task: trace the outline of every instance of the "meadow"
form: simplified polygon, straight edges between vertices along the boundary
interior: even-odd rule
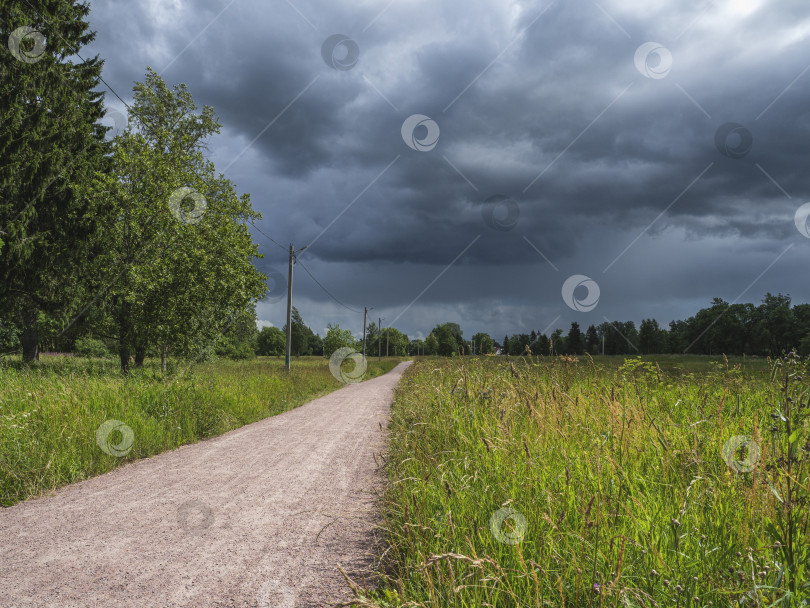
[[[808,606],[810,593],[807,495],[810,484],[806,363],[790,355],[778,360],[693,357],[584,357],[418,359],[405,373],[394,402],[387,467],[390,483],[382,499],[384,540],[379,552],[379,579],[375,589],[357,589],[357,606],[460,607],[649,607]]]
[[[46,356],[33,368],[14,358],[0,359],[0,503],[4,507],[48,492],[63,485],[101,474],[125,463],[223,433],[285,411],[344,386],[330,372],[327,360],[321,357],[293,359],[291,373],[286,372],[281,358],[262,357],[246,361],[225,360],[175,368],[162,375],[159,361],[149,361],[124,380],[117,359]],[[399,360],[394,358],[380,360],[368,358],[365,380],[391,370]]]

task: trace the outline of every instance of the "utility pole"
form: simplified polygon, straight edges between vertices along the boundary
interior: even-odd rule
[[[287,295],[287,321],[285,365],[289,372],[291,365],[291,343],[292,331],[291,320],[292,298],[293,272],[293,266],[295,258],[295,253],[302,251],[307,248],[306,246],[296,252],[291,242],[289,250],[288,294]]]
[[[363,362],[365,365],[366,342],[366,328],[367,316],[368,308],[364,306],[364,310],[363,333]]]
[[[378,361],[382,360],[381,359],[381,322],[382,318],[378,317],[378,328],[377,326],[378,332]]]
[[[602,344],[602,355],[606,354],[605,353],[605,336],[603,333]]]
[[[389,354],[389,343],[390,329],[391,328],[387,327],[386,334],[386,355],[388,358]]]

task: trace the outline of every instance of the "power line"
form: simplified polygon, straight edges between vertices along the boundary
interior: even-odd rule
[[[296,259],[296,263],[300,264],[305,271],[320,288],[336,302],[343,307],[351,311],[359,314],[363,312],[363,311],[356,310],[343,303],[339,300],[326,289],[312,274],[300,260]]]
[[[256,229],[258,232],[264,236],[273,243],[282,249],[286,251],[286,248],[279,243],[256,226],[255,223],[251,222],[252,227]]]

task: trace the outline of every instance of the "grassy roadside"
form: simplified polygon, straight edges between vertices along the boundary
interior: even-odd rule
[[[810,447],[807,417],[789,433],[773,433],[776,410],[798,419],[788,403],[800,406],[808,393],[789,402],[768,376],[768,361],[727,365],[723,359],[645,360],[512,359],[510,363],[500,360],[419,360],[403,375],[393,409],[388,470],[391,483],[383,500],[386,540],[382,555],[380,587],[357,602],[362,606],[455,607],[628,606],[808,606],[810,595],[807,490],[810,480],[806,463]],[[792,450],[793,506],[784,502],[787,445]],[[723,453],[733,436],[753,437],[761,453],[744,448]]]
[[[121,379],[115,360],[45,357],[36,369],[28,369],[11,359],[0,365],[0,505],[7,506],[67,484],[103,473],[127,462],[223,433],[285,411],[344,386],[330,372],[325,358],[295,359],[289,375],[278,358],[261,358],[245,362],[223,361],[199,365],[163,379],[156,362],[148,362],[127,380]],[[399,360],[394,358],[378,361],[369,359],[365,379],[376,377],[392,369]],[[110,423],[102,427],[106,421],[120,421],[129,429]]]

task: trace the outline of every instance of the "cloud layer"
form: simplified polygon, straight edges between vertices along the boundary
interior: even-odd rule
[[[124,97],[150,64],[170,83],[186,82],[199,104],[213,105],[223,124],[222,134],[211,142],[211,157],[264,214],[260,229],[282,244],[311,245],[300,260],[330,293],[356,311],[368,306],[411,336],[427,333],[437,321],[458,321],[467,336],[485,330],[500,340],[503,333],[653,316],[664,322],[689,315],[715,297],[757,302],[766,291],[790,293],[796,302],[810,299],[807,276],[810,241],[795,228],[794,213],[810,196],[806,162],[810,128],[808,59],[810,16],[801,0],[654,1],[511,2],[400,0],[349,2],[218,0],[133,3],[107,0],[91,3],[91,23],[99,35],[89,51],[106,59],[104,77]],[[360,333],[363,315],[343,308],[298,268],[294,282],[295,300],[305,320],[318,332],[333,321]],[[587,275],[600,286],[599,303],[587,312],[573,310],[562,299],[562,284],[573,274]],[[286,253],[256,232],[266,257],[259,266],[286,272]],[[260,304],[259,317],[277,325],[284,323],[284,300],[270,299]],[[424,115],[412,133],[402,134],[403,124],[414,114]]]

